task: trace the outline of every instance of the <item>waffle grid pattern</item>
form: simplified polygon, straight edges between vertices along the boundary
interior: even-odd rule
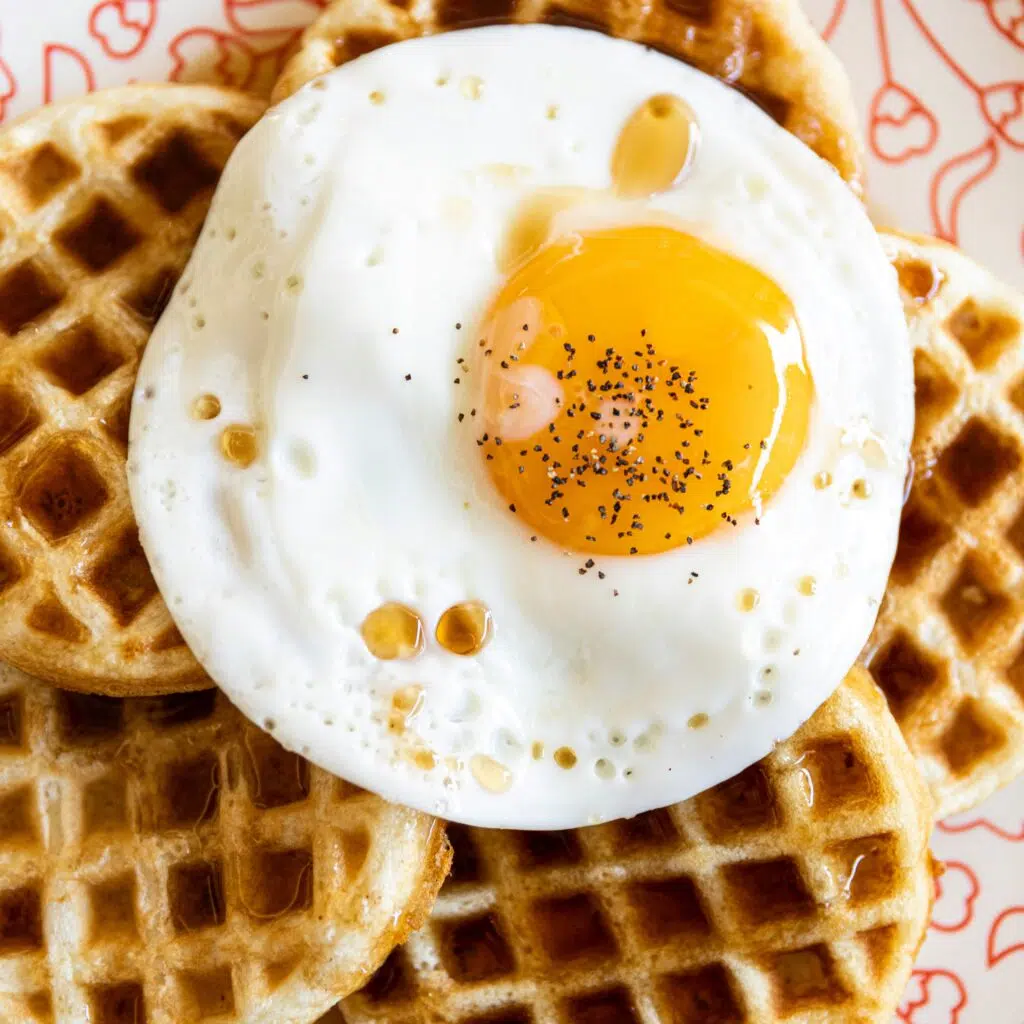
[[[0,1019],[41,1024],[178,1024],[183,1021],[306,1023],[330,1006],[339,991],[352,990],[424,916],[449,864],[443,832],[430,817],[390,805],[315,768],[243,719],[216,690],[129,701],[56,690],[10,671],[0,678]]]
[[[859,674],[795,736],[758,765],[688,802],[623,821],[569,832],[528,833],[448,827],[455,850],[453,869],[427,925],[391,956],[367,987],[324,1017],[320,1024],[457,1022],[461,1024],[636,1024],[858,1020],[889,1023],[925,928],[933,885],[926,845],[930,821],[928,802],[898,731],[866,676]]]
[[[285,67],[272,96],[277,102],[319,75],[382,45],[425,34],[490,23],[510,22],[559,24],[594,29],[609,35],[634,40],[689,63],[747,94],[755,103],[839,170],[843,177],[859,190],[863,171],[862,152],[848,83],[840,66],[793,0],[753,4],[742,0],[468,0],[335,0],[303,35],[297,52]]]
[[[1024,300],[954,249],[936,241],[886,235],[886,243],[898,269],[915,349],[917,425],[913,448],[914,478],[902,519],[899,546],[890,583],[866,658],[931,786],[940,816],[971,807],[1024,768],[1024,346],[1021,342]]]
[[[152,327],[187,260],[224,162],[238,140],[263,111],[260,101],[214,88],[145,86],[117,90],[39,111],[6,131],[0,141],[0,517],[12,526],[0,540],[0,655],[25,670],[71,688],[132,695],[210,685],[185,645],[160,599],[141,548],[129,504],[125,466],[130,401],[138,362]]]

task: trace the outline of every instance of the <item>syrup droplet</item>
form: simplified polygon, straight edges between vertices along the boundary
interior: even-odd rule
[[[507,767],[489,756],[475,753],[470,759],[469,765],[472,774],[481,787],[492,793],[504,793],[512,786],[513,776]]]
[[[423,688],[418,685],[408,685],[397,690],[392,694],[391,703],[388,719],[388,726],[389,730],[400,735],[404,733],[410,722],[421,709],[423,702]]]
[[[944,280],[944,273],[933,263],[918,259],[902,257],[896,260],[895,264],[900,287],[916,305],[923,306],[933,299],[938,292]]]
[[[620,133],[611,162],[612,181],[617,195],[628,198],[646,197],[667,190],[679,181],[693,160],[699,136],[696,115],[687,102],[678,96],[666,93],[652,96],[634,112]]]
[[[816,489],[821,490],[827,489],[832,483],[832,474],[826,470],[824,470],[817,473],[813,479],[813,482]]]
[[[539,191],[523,200],[514,214],[497,260],[499,270],[508,273],[525,261],[544,246],[549,240],[553,221],[558,214],[580,202],[586,193],[584,189],[562,188]]]
[[[737,608],[743,612],[748,612],[752,611],[758,606],[760,599],[759,593],[756,589],[750,588],[746,588],[737,593],[736,604]]]
[[[544,744],[539,741],[534,741],[531,746],[531,755],[534,760],[542,760],[544,753]]]
[[[815,578],[812,576],[805,576],[799,580],[797,590],[804,596],[812,596],[816,593],[817,585]]]
[[[480,601],[467,601],[452,606],[443,613],[438,623],[435,634],[438,643],[451,653],[463,656],[475,655],[484,648],[489,641],[493,632],[493,625],[489,609]]]
[[[411,751],[408,755],[409,760],[418,768],[425,771],[430,771],[436,766],[437,760],[433,752],[423,747],[419,747]]]
[[[484,83],[480,77],[475,75],[468,75],[461,79],[459,88],[462,95],[465,99],[475,100],[479,99],[482,95]]]
[[[703,728],[709,723],[709,716],[705,713],[699,713],[690,717],[687,724],[689,728],[696,730]]]
[[[560,768],[568,770],[574,767],[577,762],[577,756],[575,752],[572,748],[563,746],[555,750],[553,757],[555,762]]]
[[[858,478],[852,483],[851,493],[855,498],[863,500],[869,498],[872,492],[870,483],[866,480],[862,478]]]
[[[361,625],[361,633],[368,650],[379,660],[411,659],[421,653],[425,644],[423,625],[419,615],[411,609],[397,602],[388,602],[371,611]]]
[[[221,411],[221,404],[218,398],[211,394],[204,394],[197,397],[192,404],[192,414],[195,419],[202,420],[211,420],[217,417]]]
[[[241,468],[247,468],[255,461],[259,453],[259,448],[256,430],[252,426],[235,424],[227,427],[221,432],[220,443],[221,452],[226,459]]]

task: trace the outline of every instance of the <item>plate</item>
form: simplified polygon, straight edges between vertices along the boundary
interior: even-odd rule
[[[806,0],[811,16],[849,68],[868,141],[872,212],[881,224],[935,234],[957,244],[1021,289],[1024,281],[1024,0]],[[211,81],[267,92],[294,37],[324,4],[315,0],[0,0],[0,120],[87,90],[135,81]],[[1024,782],[1022,778],[974,811],[940,823],[933,838],[934,853],[946,863],[929,933],[898,1015],[905,1024],[1021,1024],[1019,973],[1024,967]]]

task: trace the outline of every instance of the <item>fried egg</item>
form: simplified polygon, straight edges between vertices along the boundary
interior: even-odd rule
[[[195,253],[145,352],[133,404],[128,478],[142,542],[171,613],[199,660],[239,707],[287,747],[383,797],[470,824],[523,828],[575,827],[680,801],[735,774],[795,731],[842,680],[870,632],[895,549],[913,419],[911,356],[893,272],[863,209],[834,171],[736,91],[660,53],[579,29],[502,25],[412,40],[371,53],[317,80],[274,110],[242,141],[228,165]]]

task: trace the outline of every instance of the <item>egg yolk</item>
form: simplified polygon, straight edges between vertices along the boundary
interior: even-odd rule
[[[482,426],[476,437],[488,474],[508,507],[534,534],[572,551],[606,555],[652,554],[672,549],[760,514],[761,507],[781,485],[800,455],[807,431],[813,388],[792,303],[776,284],[758,270],[686,233],[664,226],[637,226],[569,236],[543,247],[510,276],[486,315],[476,351],[482,379]]]

